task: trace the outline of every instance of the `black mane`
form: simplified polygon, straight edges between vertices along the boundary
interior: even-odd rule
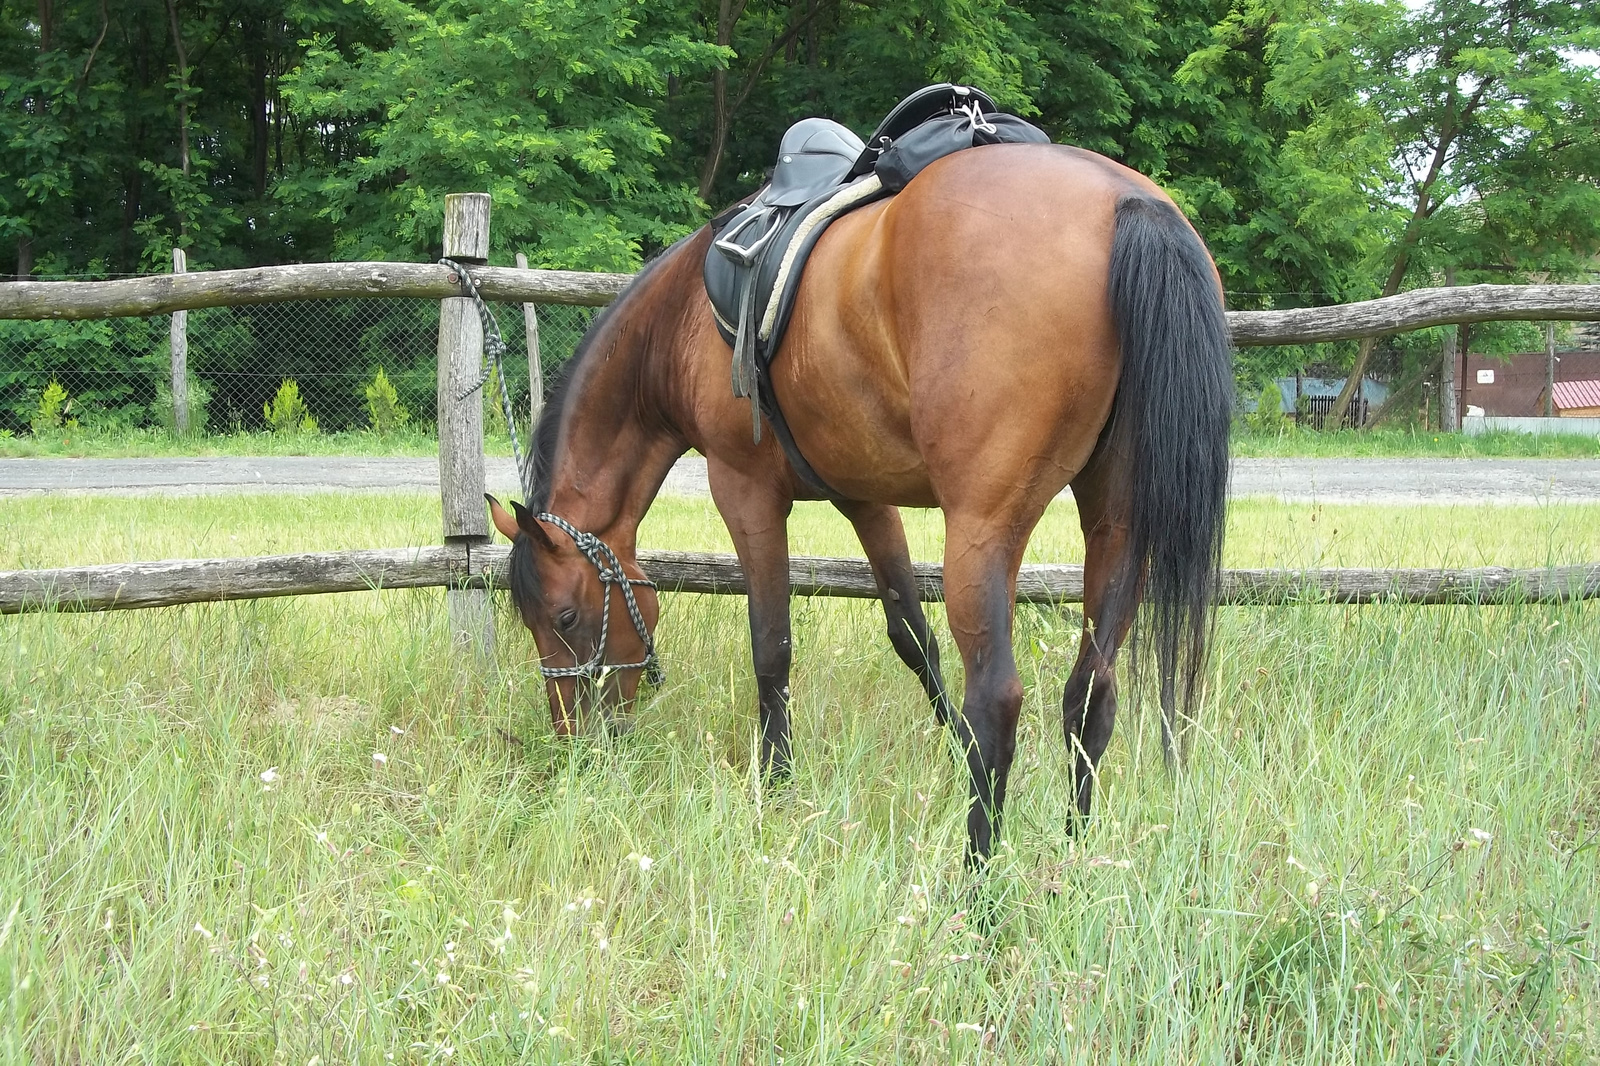
[[[691,233],[649,260],[613,302],[598,313],[577,345],[571,358],[562,364],[533,433],[532,451],[529,460],[532,464],[531,493],[526,503],[528,511],[535,515],[547,511],[553,487],[551,479],[570,392],[575,381],[612,317],[631,300],[647,277],[676,249],[695,235]],[[531,538],[524,532],[513,541],[509,564],[509,583],[512,600],[531,629],[533,619],[531,608],[543,598],[538,571],[534,563]]]
[[[536,514],[547,510],[553,486],[550,481],[570,390],[587,358],[596,347],[596,342],[613,315],[633,297],[647,277],[681,245],[694,237],[692,232],[650,259],[616,298],[597,314],[574,350],[573,356],[562,365],[534,431],[532,461],[531,494],[526,506]]]

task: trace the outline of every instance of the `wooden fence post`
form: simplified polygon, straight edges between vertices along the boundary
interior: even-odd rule
[[[529,398],[530,426],[528,445],[530,452],[534,446],[534,434],[542,409],[542,374],[537,303],[523,303],[526,335],[530,394]],[[520,252],[516,254],[517,268],[528,269],[528,261],[525,254]]]
[[[1555,327],[1553,322],[1547,322],[1545,327],[1546,333],[1546,353],[1547,357],[1546,366],[1544,398],[1544,417],[1554,417],[1555,413],[1553,397],[1553,388],[1555,381],[1555,367],[1557,360],[1555,338]]]
[[[469,297],[451,297],[441,301],[438,344],[437,421],[443,530],[445,545],[460,545],[470,558],[473,550],[489,544],[483,447],[482,396],[476,392],[463,398],[461,394],[480,379],[483,354],[483,328],[474,303]],[[443,254],[469,268],[485,264],[489,245],[490,197],[485,193],[448,194],[444,205]],[[456,644],[473,646],[482,662],[492,661],[495,632],[490,600],[486,589],[451,587],[446,594],[451,630]]]
[[[188,434],[189,422],[187,376],[187,310],[179,310],[172,313],[170,327],[170,393],[173,410],[174,428],[177,435],[182,436]],[[177,275],[186,273],[186,253],[182,248],[174,247],[172,251],[173,273]]]
[[[1460,408],[1459,402],[1458,367],[1459,355],[1457,346],[1459,327],[1446,326],[1442,343],[1442,369],[1440,391],[1440,429],[1444,432],[1456,432],[1460,428],[1458,415]],[[1456,282],[1456,272],[1454,267],[1448,267],[1445,272],[1445,286],[1454,286]],[[1424,432],[1430,427],[1424,422]]]
[[[1440,387],[1440,429],[1445,432],[1453,432],[1457,427],[1453,424],[1452,413],[1454,406],[1448,400],[1456,395],[1456,372],[1458,360],[1457,343],[1459,326],[1446,326],[1443,331],[1442,344],[1442,369]],[[1430,428],[1425,422],[1424,431]]]

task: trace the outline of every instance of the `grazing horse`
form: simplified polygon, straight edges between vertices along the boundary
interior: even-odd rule
[[[1114,660],[1145,600],[1144,640],[1155,649],[1169,757],[1175,708],[1188,711],[1205,651],[1223,527],[1232,400],[1230,339],[1217,272],[1200,239],[1162,191],[1139,174],[1087,151],[1057,145],[1003,144],[960,151],[931,164],[899,194],[838,218],[818,242],[798,291],[790,325],[769,373],[796,444],[859,535],[882,597],[891,641],[963,748],[970,778],[969,861],[988,856],[998,830],[1024,692],[1011,649],[1016,579],[1028,537],[1050,502],[1070,484],[1085,538],[1085,616],[1078,658],[1063,692],[1064,734],[1074,754],[1077,810],[1089,813],[1096,763],[1109,743],[1116,706]],[[796,499],[819,498],[794,471],[772,432],[753,442],[749,406],[730,392],[730,350],[716,328],[700,272],[713,232],[706,226],[658,256],[590,327],[537,428],[532,499],[512,516],[491,499],[494,524],[513,541],[509,579],[514,600],[540,651],[556,733],[571,734],[581,714],[633,698],[652,652],[658,600],[636,561],[636,529],[675,460],[691,447],[706,457],[710,487],[745,574],[765,771],[788,770],[791,636],[787,518]],[[897,506],[938,507],[945,513],[944,604],[966,671],[959,713],[944,689],[937,646],[922,611]]]

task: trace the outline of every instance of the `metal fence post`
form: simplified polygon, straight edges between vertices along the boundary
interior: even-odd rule
[[[465,296],[442,299],[438,340],[437,421],[443,530],[445,545],[461,545],[470,560],[473,549],[490,543],[485,500],[485,468],[483,448],[482,401],[480,394],[461,395],[480,378],[483,353],[483,329],[473,301]],[[448,194],[445,201],[443,255],[469,267],[486,264],[489,244],[490,197],[485,193]],[[485,589],[451,588],[445,593],[454,642],[473,646],[481,660],[492,661],[495,629],[488,593]]]
[[[189,432],[188,392],[186,367],[188,350],[187,337],[187,310],[180,310],[172,312],[170,327],[170,389],[175,433],[181,437]],[[175,246],[172,250],[173,274],[182,274],[186,272],[186,252]]]
[[[528,440],[530,453],[534,446],[534,435],[542,409],[542,374],[537,305],[533,303],[523,303],[526,336],[529,379],[529,394],[530,430]],[[521,269],[528,269],[527,255],[519,252],[516,256],[516,266]]]

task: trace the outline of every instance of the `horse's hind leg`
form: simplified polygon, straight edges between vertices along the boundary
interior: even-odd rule
[[[835,506],[852,523],[869,561],[885,611],[890,642],[901,659],[916,675],[928,697],[940,724],[948,724],[953,716],[953,708],[942,677],[938,648],[921,606],[904,530],[898,510],[894,506],[838,501]]]
[[[954,731],[968,764],[971,802],[968,814],[969,863],[986,859],[999,832],[1009,773],[1015,752],[1017,728],[1024,695],[1012,648],[1016,577],[1025,545],[1042,504],[1026,522],[1007,514],[947,513],[944,577],[947,617],[965,666],[965,690],[961,710],[954,720]]]
[[[1064,737],[1074,756],[1074,779],[1078,812],[1085,817],[1090,813],[1097,765],[1112,736],[1116,709],[1115,657],[1133,622],[1139,600],[1139,574],[1128,550],[1129,529],[1123,479],[1117,475],[1117,452],[1105,446],[1072,483],[1086,544],[1085,559],[1084,622],[1078,658],[1063,692]]]

